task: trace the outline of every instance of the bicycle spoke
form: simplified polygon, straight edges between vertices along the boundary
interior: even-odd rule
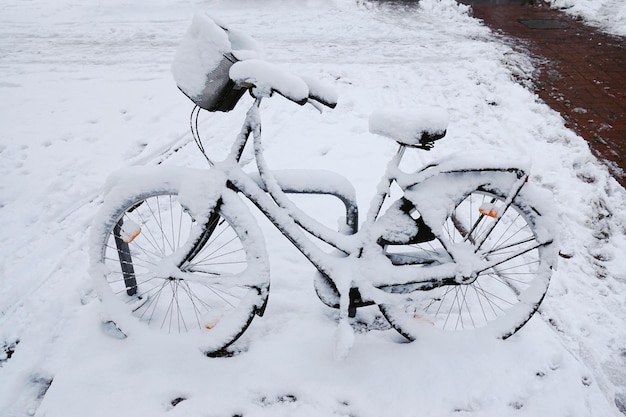
[[[448,310],[446,315],[445,320],[442,326],[445,329],[450,318],[451,318],[453,310],[455,305],[458,305],[458,291],[459,291],[458,287],[454,287],[454,297],[452,301],[450,309]]]
[[[119,279],[109,279],[108,282],[110,284],[124,283],[124,285],[126,281],[124,277]],[[152,280],[157,279],[153,277],[153,278],[143,281],[140,282],[138,278],[137,281],[138,281],[137,288],[141,285],[143,285]],[[125,289],[116,292],[116,294],[121,294],[121,293],[126,291],[126,288],[123,288]],[[117,275],[122,275],[122,273],[117,273]],[[125,287],[127,286],[125,284],[124,287]]]
[[[232,242],[238,238],[235,236],[228,241],[224,243],[220,246],[216,248],[211,252],[205,255],[204,258],[203,258],[198,261],[200,263],[206,260],[211,258],[212,254],[213,255]]]
[[[549,272],[540,266],[545,262],[541,249],[550,245],[552,241],[541,242],[535,237],[533,224],[529,220],[529,215],[515,203],[508,203],[506,198],[484,191],[476,190],[468,195],[453,209],[437,234],[442,240],[442,248],[437,251],[438,240],[409,246],[390,246],[386,248],[390,260],[397,265],[410,264],[412,258],[421,262],[446,262],[442,255],[442,249],[466,242],[476,247],[480,245],[484,248],[476,251],[476,255],[483,259],[487,268],[477,272],[479,277],[466,284],[448,285],[422,292],[416,290],[402,306],[385,305],[380,307],[395,328],[402,328],[401,334],[417,337],[423,322],[431,322],[434,327],[446,331],[463,331],[486,326],[509,313],[509,309],[517,304],[524,293],[535,285],[538,279]],[[528,304],[529,313],[502,335],[506,338],[517,331],[532,314],[537,305]],[[427,320],[394,319],[400,314],[422,316]]]
[[[176,290],[175,293],[175,298],[177,310],[177,322],[179,331],[179,333],[181,328],[180,324],[182,323],[183,327],[187,332],[188,330],[187,325],[185,321],[185,318],[183,314],[183,309],[181,309],[180,301],[181,303],[181,301],[178,296],[180,287],[180,281],[176,280],[175,282],[175,286]]]
[[[493,248],[486,252],[488,254],[503,255],[501,254],[512,253],[506,250],[514,248],[514,247],[523,245],[535,241],[535,238],[531,236],[522,240],[509,244],[505,246],[501,246],[497,248]]]
[[[497,300],[501,301],[506,304],[509,305],[513,305],[513,302],[506,299],[490,291],[485,290],[480,283],[476,283],[475,286],[487,301],[488,301],[490,305],[495,306],[496,306],[503,311],[505,310],[503,309],[497,305],[494,301]]]
[[[210,305],[202,300],[202,299],[196,296],[192,290],[187,282],[183,281],[181,284],[185,293],[186,293],[193,308],[194,314],[198,328],[202,328],[200,321],[200,311],[196,303],[197,302],[204,307],[207,311],[210,310]]]
[[[151,231],[148,227],[148,232],[152,239],[152,241],[149,236],[142,232],[143,233],[132,242],[133,248],[138,249],[138,252],[144,253],[147,257],[158,258],[164,255],[164,251],[159,247]],[[143,239],[147,244],[153,248],[153,251],[147,248],[140,244]],[[121,236],[117,235],[116,237],[121,239]],[[133,219],[128,219],[131,221]]]
[[[514,253],[514,254],[504,258],[505,259],[500,259],[491,263],[491,265],[483,270],[477,272],[479,272],[479,273],[491,268],[495,268],[497,266],[507,262],[523,255],[527,253],[535,250],[543,246],[545,244],[538,243],[537,244],[531,247],[527,248],[524,249]]]
[[[243,248],[239,248],[225,253],[210,257],[208,256],[196,262],[191,263],[189,264],[194,266],[205,265],[216,265],[237,264],[246,263],[245,259],[238,261],[234,261],[214,262],[214,260],[228,256],[236,253],[243,252]]]
[[[170,299],[165,312],[163,315],[163,320],[160,327],[162,330],[169,315],[170,318],[170,328],[167,333],[169,333],[171,329],[171,318],[174,301],[174,297],[173,295]],[[171,291],[172,289],[172,285],[170,281],[169,285]]]
[[[160,201],[160,196],[156,196],[156,208],[158,216],[158,222],[160,233],[162,245],[165,254],[166,243],[172,253],[174,251],[174,247],[166,236],[164,225],[162,217],[162,209]],[[152,209],[148,203],[148,206],[152,213]],[[171,196],[167,196],[170,198],[170,202],[171,200]]]
[[[435,316],[439,315],[440,310],[443,305],[448,294],[453,291],[456,291],[457,288],[454,286],[450,286],[446,288],[446,291],[441,299],[439,303],[439,307],[438,308],[434,314]]]
[[[475,285],[471,286],[474,291],[479,308],[482,313],[484,321],[487,322],[488,320],[487,314],[479,293],[479,292]]]
[[[239,210],[232,216],[221,211],[213,214],[209,225],[197,223],[187,209],[180,204],[175,192],[155,191],[111,212],[107,228],[107,238],[101,244],[101,260],[106,290],[99,291],[104,298],[118,304],[112,315],[121,330],[132,321],[142,323],[135,331],[151,331],[183,337],[190,332],[200,332],[210,349],[221,349],[236,339],[251,322],[254,310],[267,291],[259,292],[267,281],[267,277],[249,273],[248,262],[253,262],[253,271],[266,260],[258,256],[250,257],[248,251],[253,248],[252,241],[259,241],[254,222]],[[208,333],[218,322],[223,330]],[[258,293],[258,298],[253,296],[251,292]],[[237,223],[229,222],[234,217]],[[226,316],[229,320],[218,320]],[[190,340],[201,340],[193,336]]]
[[[151,305],[152,307],[153,305],[152,312],[148,318],[148,324],[150,324],[154,315],[163,291],[167,284],[165,280],[160,288],[156,287],[152,289],[156,289],[156,297],[150,298],[147,306],[146,307],[145,312],[140,315],[139,318],[142,319],[149,310]]]
[[[200,304],[207,312],[214,308],[212,305],[202,299],[202,298],[198,297],[187,282],[183,281],[182,285],[183,285],[195,309],[196,313],[199,313],[200,311],[196,303]]]
[[[154,253],[162,257],[165,253],[165,248],[159,246],[158,242],[158,238],[153,235],[152,227],[147,227],[145,231],[142,231],[143,237],[146,242],[154,249]],[[140,211],[135,212],[137,213],[133,212],[138,218],[139,222],[137,223],[143,225],[148,225],[152,223],[149,219],[147,220]],[[145,204],[149,207],[148,203]],[[154,214],[152,217],[154,218]]]
[[[229,305],[230,307],[235,308],[235,305],[230,302],[231,301],[227,300],[225,296],[220,293],[220,291],[213,286],[203,285],[212,292],[225,303]],[[226,292],[222,291],[224,294],[228,294]]]

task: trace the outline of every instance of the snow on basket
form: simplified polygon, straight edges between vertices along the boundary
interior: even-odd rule
[[[204,13],[199,13],[194,16],[191,25],[176,52],[172,66],[172,73],[179,89],[197,105],[205,110],[226,112],[232,110],[246,90],[238,86],[229,78],[229,71],[231,66],[238,61],[234,54],[232,42],[240,40],[241,33],[231,31]]]

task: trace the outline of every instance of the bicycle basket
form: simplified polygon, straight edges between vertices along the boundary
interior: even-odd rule
[[[242,96],[246,89],[238,86],[229,78],[230,67],[239,60],[231,53],[231,44],[226,30],[215,23],[208,15],[199,14],[194,17],[192,24],[177,51],[172,66],[172,72],[179,89],[197,105],[205,110],[227,112],[233,109]]]
[[[212,112],[216,111],[227,112],[233,109],[246,90],[245,88],[239,87],[229,78],[229,69],[237,60],[231,53],[227,53],[216,68],[207,73],[205,86],[200,95],[193,97],[189,97],[195,104],[204,109]]]

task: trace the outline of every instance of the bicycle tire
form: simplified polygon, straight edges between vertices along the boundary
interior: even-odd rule
[[[177,186],[155,186],[153,190],[127,197],[114,196],[113,201],[124,201],[110,206],[105,203],[98,218],[107,220],[94,225],[95,241],[99,247],[95,254],[93,274],[95,286],[108,314],[124,333],[161,337],[172,337],[195,341],[206,355],[210,356],[222,351],[240,337],[250,325],[255,314],[263,314],[269,291],[269,273],[267,256],[261,232],[243,202],[230,190],[224,188],[220,201],[205,223],[200,224],[184,203],[179,200]]]
[[[404,265],[413,257],[422,261],[433,257],[428,252],[444,253],[441,235],[451,243],[465,241],[475,246],[490,225],[497,223],[479,250],[484,260],[504,262],[478,274],[477,279],[466,284],[447,285],[424,291],[410,291],[396,304],[379,304],[380,310],[393,327],[401,334],[411,341],[428,331],[457,332],[480,331],[505,339],[517,332],[537,310],[548,289],[554,255],[554,244],[552,239],[539,238],[535,221],[541,216],[520,193],[508,206],[506,196],[500,192],[479,187],[465,195],[451,212],[441,227],[440,237],[426,242],[407,245],[384,245],[385,254],[395,263],[399,263],[397,254],[402,253]]]

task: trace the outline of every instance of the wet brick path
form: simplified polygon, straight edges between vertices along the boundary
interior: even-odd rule
[[[617,180],[626,188],[626,85],[626,38],[605,34],[543,4],[529,5],[525,0],[461,0],[472,5],[473,15],[497,32],[520,41],[529,53],[539,60],[539,73],[535,82],[536,93],[549,105],[563,116],[568,126],[588,141],[594,154],[606,163]]]

